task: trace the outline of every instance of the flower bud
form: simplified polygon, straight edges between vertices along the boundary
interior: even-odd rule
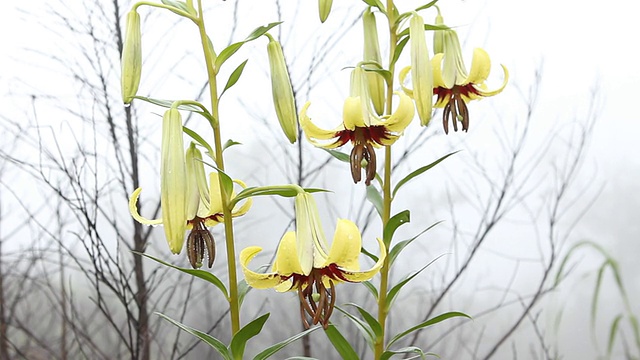
[[[182,119],[180,113],[177,109],[171,108],[164,113],[163,120],[163,129],[161,151],[161,204],[163,223],[166,237],[171,251],[175,254],[180,253],[183,245],[187,221],[187,193],[188,189],[183,140]]]
[[[135,10],[131,10],[127,15],[127,19],[125,40],[123,46],[121,64],[121,84],[122,98],[125,104],[129,104],[137,93],[141,77],[142,61],[141,39],[140,20],[140,16]]]
[[[426,126],[431,119],[433,91],[433,82],[432,67],[429,58],[428,50],[425,37],[424,22],[421,16],[414,12],[411,18],[409,27],[411,46],[410,52],[413,95],[417,110],[422,126]]]
[[[373,61],[379,64],[382,63],[380,54],[377,27],[375,16],[368,7],[362,16],[363,20],[364,34],[364,61]],[[367,71],[367,79],[370,96],[375,110],[378,115],[382,115],[384,112],[385,100],[385,85],[384,78],[379,74],[372,71]],[[367,65],[366,68],[376,68],[370,65]]]
[[[318,3],[320,20],[323,24],[325,22],[329,15],[331,11],[333,0],[319,0]]]
[[[444,31],[442,30],[435,30],[434,33],[434,55],[438,53],[443,53],[444,49]],[[441,15],[438,8],[438,13],[435,19],[435,24],[436,26],[440,26],[444,25],[443,17]]]
[[[270,66],[273,99],[276,112],[281,128],[291,143],[295,143],[297,139],[297,115],[295,101],[289,75],[281,46],[278,42],[269,36],[270,40],[268,46],[268,55]]]

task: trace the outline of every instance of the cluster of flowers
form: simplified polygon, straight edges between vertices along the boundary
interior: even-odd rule
[[[388,85],[379,70],[383,67],[371,65],[381,63],[375,18],[368,10],[363,16],[365,32],[365,59],[352,70],[350,92],[344,102],[342,123],[334,130],[325,130],[315,125],[307,114],[310,103],[304,105],[299,114],[299,123],[308,141],[315,146],[330,149],[340,147],[351,141],[353,148],[350,156],[351,172],[355,184],[362,181],[368,186],[375,177],[377,166],[375,148],[392,145],[402,134],[417,113],[423,127],[429,123],[434,108],[441,108],[444,131],[448,133],[450,121],[457,132],[460,121],[463,132],[469,129],[468,101],[497,94],[503,90],[508,80],[508,73],[504,65],[504,82],[497,90],[488,91],[485,82],[492,67],[488,54],[481,48],[474,49],[471,69],[467,71],[456,31],[445,26],[439,12],[435,23],[441,27],[434,35],[434,56],[430,59],[425,36],[424,20],[416,12],[411,15],[409,28],[411,65],[402,69],[399,74],[402,91],[393,92],[400,99],[393,113],[390,108],[391,101],[385,97]],[[241,251],[240,262],[247,282],[250,286],[261,289],[274,288],[278,291],[298,291],[302,319],[306,326],[319,323],[326,327],[335,303],[335,284],[342,282],[360,282],[372,278],[383,266],[387,249],[379,238],[380,255],[372,269],[361,271],[358,260],[362,241],[360,232],[354,223],[345,219],[338,219],[333,242],[329,248],[321,225],[317,207],[312,195],[300,189],[295,198],[296,230],[286,233],[280,241],[272,271],[267,273],[254,272],[248,267],[249,263],[262,249],[254,245]],[[210,268],[215,256],[215,243],[208,229],[223,220],[223,195],[217,170],[210,172],[207,182],[202,154],[193,142],[184,153],[182,116],[176,108],[170,108],[163,117],[161,176],[161,198],[162,218],[151,220],[139,215],[137,203],[141,189],[136,189],[131,196],[129,205],[132,216],[143,225],[163,225],[171,252],[177,254],[181,252],[187,230],[187,257],[194,268],[201,268],[206,252]],[[289,79],[280,44],[269,36],[268,50],[271,67],[273,96],[277,115],[284,133],[291,142],[296,142],[298,121]],[[128,103],[136,91],[140,68],[140,47],[126,51],[123,60],[123,96]],[[229,211],[233,217],[246,214],[252,205],[250,197]],[[132,17],[129,21],[129,31],[139,34],[139,18]],[[320,9],[325,21],[331,6],[327,1]],[[236,193],[224,193],[226,199],[233,200]],[[247,188],[241,180],[234,180],[241,188]],[[410,74],[411,89],[404,85]]]

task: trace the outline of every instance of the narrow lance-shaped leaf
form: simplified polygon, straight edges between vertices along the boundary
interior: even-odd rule
[[[443,221],[439,221],[419,233],[415,236],[409,239],[398,242],[389,252],[389,263],[392,264],[403,249],[414,241],[423,234],[434,227]]]
[[[264,325],[269,317],[269,312],[255,319],[240,329],[232,338],[229,348],[232,354],[234,359],[238,360],[242,360],[247,341],[261,332]]]
[[[263,35],[272,28],[280,24],[282,22],[274,22],[257,28],[244,40],[239,42],[233,43],[223,50],[220,53],[217,57],[215,62],[215,66],[216,72],[219,71],[220,67],[234,54],[246,43],[254,40]]]
[[[383,207],[383,200],[381,195],[379,191],[372,185],[366,187],[366,196],[369,201],[373,204],[378,213],[380,217],[382,217]]]
[[[369,345],[373,346],[375,340],[375,336],[373,331],[367,323],[354,315],[346,311],[340,307],[336,306],[335,308],[342,313],[356,326],[363,336]]]
[[[335,326],[336,325],[331,324],[325,331],[325,333],[335,349],[340,355],[343,360],[360,360],[358,355],[353,348]]]
[[[394,343],[401,339],[407,335],[415,331],[438,323],[451,318],[456,317],[464,317],[470,319],[472,318],[468,315],[460,312],[449,312],[442,314],[435,317],[419,324],[413,327],[394,336],[387,346],[390,347]]]
[[[210,335],[198,330],[185,325],[164,315],[160,313],[156,312],[157,315],[170,322],[179,328],[188,333],[197,337],[217,351],[225,360],[234,360],[230,352],[224,343]]]
[[[456,154],[458,151],[451,153],[446,155],[433,162],[418,169],[412,172],[399,181],[397,185],[393,188],[392,197],[398,192],[401,187],[411,180],[429,170],[450,156]]]
[[[419,270],[413,274],[397,284],[392,287],[389,291],[386,300],[385,306],[388,312],[391,308],[392,304],[402,288],[403,287],[414,278],[432,264],[439,259],[444,256],[444,254],[439,256],[427,264]]]
[[[237,82],[242,74],[243,71],[245,66],[248,61],[248,59],[247,59],[238,66],[231,74],[221,94],[220,95],[220,99],[224,93],[230,88],[237,83]]]
[[[320,326],[316,326],[304,331],[289,338],[273,345],[264,350],[255,356],[253,360],[264,360],[270,357],[279,351],[286,346],[295,341],[299,339],[320,328]]]
[[[383,233],[383,240],[388,249],[390,248],[390,244],[392,240],[394,234],[398,227],[409,222],[410,222],[410,214],[409,210],[405,210],[391,217],[384,228]]]
[[[204,280],[212,284],[218,288],[222,292],[226,299],[228,299],[228,292],[223,282],[210,272],[202,270],[186,268],[183,268],[170,264],[152,256],[147,254],[136,252],[134,250],[134,253],[148,258],[168,267],[172,268]]]

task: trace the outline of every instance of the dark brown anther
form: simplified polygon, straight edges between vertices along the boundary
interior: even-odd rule
[[[350,155],[350,164],[351,172],[354,183],[358,183],[361,179],[361,163],[363,156],[364,146],[360,143],[356,143],[353,148]]]
[[[445,106],[443,110],[443,127],[446,135],[449,132],[448,124],[450,118],[453,125],[454,131],[458,132],[458,121],[462,122],[462,130],[467,132],[469,127],[469,114],[467,105],[462,96],[462,95],[456,92],[453,92],[448,103]]]
[[[322,280],[322,273],[314,269],[308,278],[306,282],[301,282],[298,286],[298,293],[300,304],[300,312],[303,325],[307,330],[311,325],[322,324],[323,328],[327,329],[329,325],[329,319],[333,311],[335,304],[335,290],[333,282],[329,279],[330,285],[330,289],[326,288]]]
[[[366,145],[365,158],[367,161],[365,186],[369,186],[371,182],[375,178],[376,170],[376,155],[373,146],[367,142]]]
[[[193,221],[193,227],[187,238],[187,256],[191,265],[195,269],[202,267],[202,261],[204,260],[205,252],[208,253],[208,266],[210,269],[213,265],[215,257],[215,244],[214,239],[209,230],[205,227],[202,219],[196,217]]]

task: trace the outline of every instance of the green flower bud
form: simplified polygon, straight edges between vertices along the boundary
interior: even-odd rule
[[[277,116],[283,131],[291,143],[296,143],[298,131],[297,124],[297,116],[295,100],[283,52],[279,43],[269,36],[270,40],[268,47],[268,55],[270,66],[273,100]]]
[[[379,64],[382,64],[380,53],[377,29],[375,16],[368,7],[362,15],[364,31],[364,61],[373,61]],[[367,79],[370,96],[375,110],[378,115],[382,115],[384,112],[385,100],[385,85],[384,78],[379,74],[368,70],[367,75]],[[366,68],[375,68],[375,67],[367,64]]]
[[[324,23],[328,17],[331,11],[333,0],[320,0],[318,1],[319,11],[320,20],[323,24]]]
[[[444,51],[444,31],[442,30],[435,30],[434,33],[434,55],[438,53],[443,53]],[[438,13],[435,19],[435,25],[440,26],[444,25],[444,21],[443,18],[440,13],[439,9],[438,8]]]
[[[141,77],[142,61],[141,39],[140,20],[140,16],[135,10],[131,10],[127,15],[126,33],[123,48],[121,63],[121,82],[122,98],[125,104],[129,104],[137,93]]]
[[[426,126],[431,119],[433,91],[433,80],[432,67],[429,58],[428,50],[425,37],[424,22],[421,16],[416,13],[414,13],[410,21],[410,33],[411,47],[410,52],[413,93],[413,97],[415,101],[417,110],[422,126]]]

